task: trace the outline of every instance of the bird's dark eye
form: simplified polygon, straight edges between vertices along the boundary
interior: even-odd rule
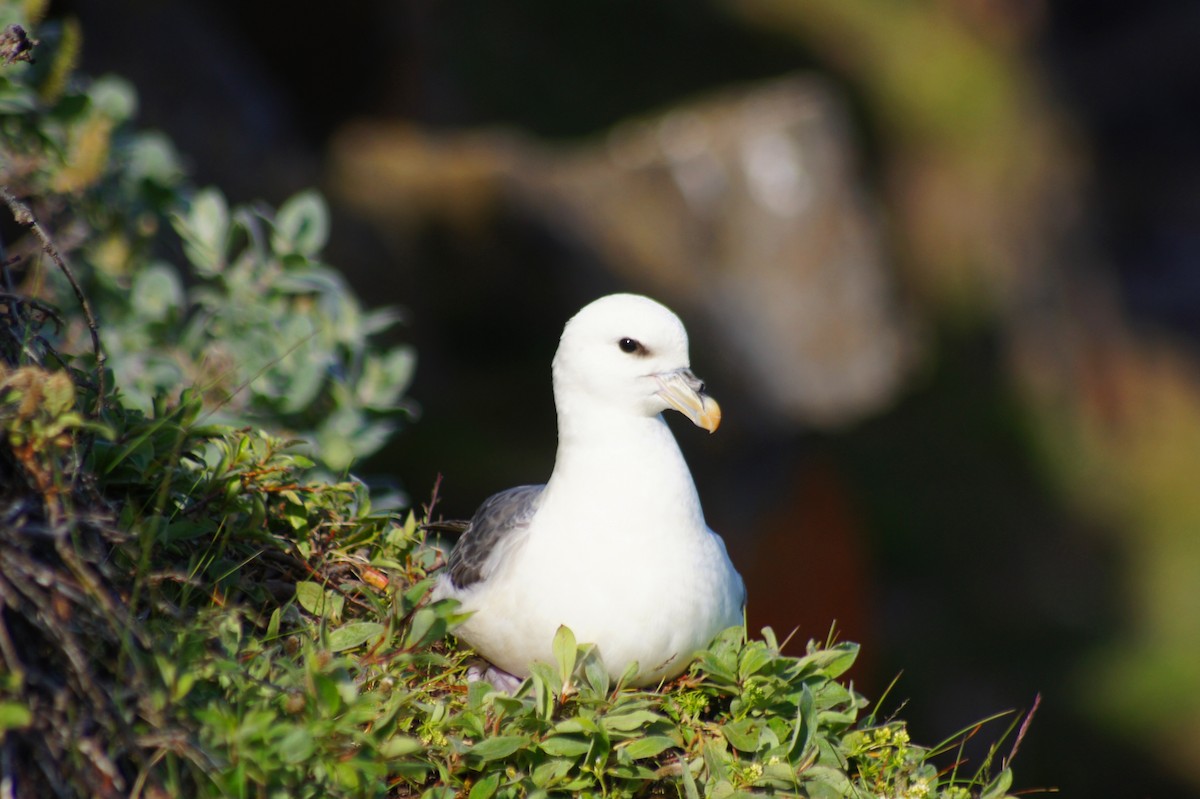
[[[644,355],[648,352],[641,343],[634,339],[626,337],[619,340],[618,345],[622,351],[628,354],[635,354]]]

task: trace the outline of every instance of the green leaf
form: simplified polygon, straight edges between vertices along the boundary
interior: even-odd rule
[[[64,371],[59,371],[51,374],[46,378],[43,384],[43,409],[52,416],[58,416],[63,414],[68,410],[73,407],[75,395],[74,386],[69,374]]]
[[[328,207],[320,194],[314,190],[306,190],[291,197],[280,207],[275,219],[275,234],[272,240],[272,248],[279,253],[295,252],[310,258],[316,256],[327,242],[330,227]]]
[[[323,586],[311,581],[303,581],[296,584],[296,597],[302,608],[311,614],[319,616],[323,614],[325,601],[325,590]]]
[[[297,600],[303,609],[314,616],[335,620],[340,618],[344,603],[344,598],[339,594],[330,590],[326,590],[321,584],[311,581],[302,581],[296,584],[296,594]]]
[[[309,759],[315,750],[315,744],[311,733],[305,727],[294,727],[278,741],[276,745],[278,753],[284,762],[294,764],[303,762]]]
[[[492,774],[480,780],[473,785],[468,795],[468,799],[489,799],[497,792],[501,779],[501,774]]]
[[[32,723],[32,713],[26,705],[11,701],[0,702],[0,733],[9,730],[26,728]]]
[[[483,682],[493,706],[498,714],[503,715],[515,715],[524,711],[527,708],[522,700],[516,698],[495,690],[489,683]]]
[[[136,135],[129,153],[129,172],[131,177],[140,181],[150,181],[167,188],[179,179],[183,173],[179,155],[170,139],[161,133],[153,132],[144,132]]]
[[[547,754],[552,756],[575,757],[586,753],[590,748],[591,744],[590,740],[584,737],[571,735],[555,735],[544,740],[538,745]]]
[[[608,692],[611,683],[610,676],[595,647],[584,650],[583,673],[587,683],[597,697],[604,697]]]
[[[537,708],[540,715],[548,719],[553,715],[556,700],[562,690],[562,685],[556,670],[544,663],[536,662],[529,665]]]
[[[647,710],[640,710],[635,712],[611,715],[603,717],[600,721],[601,726],[605,729],[610,731],[625,732],[638,730],[645,726],[664,720],[663,716]]]
[[[355,794],[359,793],[359,788],[363,780],[363,776],[361,772],[361,764],[350,761],[336,761],[332,768],[333,775],[339,787],[348,792]]]
[[[182,309],[184,297],[183,287],[174,269],[166,264],[155,263],[145,269],[135,277],[132,289],[131,305],[134,312],[144,318],[152,320],[164,320],[172,310]]]
[[[854,711],[847,712],[843,711],[822,711],[817,714],[818,724],[824,726],[838,727],[839,726],[848,726],[853,724],[857,715]]]
[[[813,694],[808,685],[804,683],[802,687],[797,707],[797,717],[793,727],[792,735],[788,747],[788,755],[793,758],[801,756],[809,747],[816,732],[815,701]]]
[[[31,113],[37,110],[40,105],[32,95],[8,91],[6,86],[0,85],[0,113],[14,115]]]
[[[413,583],[412,588],[405,589],[402,595],[406,612],[419,605],[421,601],[433,588],[433,579],[427,577],[419,582]],[[403,541],[389,541],[390,545],[394,546],[398,546],[402,545]]]
[[[813,766],[802,773],[803,781],[806,785],[811,782],[829,787],[836,796],[854,796],[854,788],[847,774],[840,769],[826,766]]]
[[[785,791],[795,791],[797,783],[795,766],[786,761],[768,762],[763,765],[763,774],[755,780],[755,786],[769,787]]]
[[[183,223],[185,238],[185,252],[193,265],[203,274],[213,274],[223,267],[230,226],[229,211],[223,195],[214,188],[198,191],[193,198],[186,218]]]
[[[180,701],[188,694],[199,676],[193,669],[180,674],[171,691],[171,699],[174,701]]]
[[[182,518],[171,522],[161,529],[159,536],[160,540],[165,543],[175,543],[190,540],[212,534],[215,528],[214,523],[207,518],[202,522]]]
[[[132,86],[125,80],[110,75],[96,79],[92,84],[88,93],[92,105],[103,114],[114,121],[123,121],[128,119],[136,113],[137,105],[137,96]]]
[[[340,712],[343,703],[342,696],[337,680],[326,674],[316,674],[311,677],[315,693],[318,702],[328,714],[332,715]]]
[[[478,758],[485,762],[506,758],[530,743],[530,739],[526,736],[499,736],[485,739],[473,745],[465,753]]]
[[[379,745],[377,752],[383,759],[392,759],[407,756],[424,750],[425,746],[419,739],[402,735],[393,735]]]
[[[839,676],[851,667],[858,655],[859,645],[851,642],[843,642],[827,649],[823,649],[812,652],[799,659],[798,665],[809,666],[814,666],[824,673],[828,678],[835,678]]]
[[[276,607],[271,615],[268,624],[266,638],[269,641],[278,637],[279,633],[282,616],[282,608]]]
[[[380,637],[385,631],[385,626],[377,622],[361,621],[348,623],[330,632],[328,636],[328,644],[331,651],[338,652],[353,648]]]
[[[701,753],[711,780],[716,781],[729,780],[730,770],[729,766],[732,759],[730,754],[720,739],[710,739],[703,746]]]
[[[700,799],[700,793],[694,777],[691,772],[691,764],[684,759],[682,773],[682,780],[684,787],[684,795],[685,799]]]
[[[570,786],[559,784],[562,780],[571,770],[575,765],[575,760],[564,758],[553,758],[534,767],[534,769],[530,775],[531,782],[539,788],[547,788],[554,787],[560,790],[567,789]]]
[[[654,757],[673,747],[678,746],[677,742],[668,736],[656,735],[637,739],[621,746],[621,750],[631,759],[636,760]]]
[[[590,734],[600,732],[600,728],[592,719],[583,717],[574,717],[561,721],[555,725],[555,731],[561,733],[586,733]]]
[[[1000,799],[1006,795],[1012,783],[1012,774],[1011,770],[1006,768],[999,773],[987,786],[980,795],[980,799]]]
[[[727,780],[719,780],[712,786],[710,795],[711,799],[738,799],[738,792],[731,782]]]
[[[753,719],[743,719],[723,725],[720,730],[726,739],[734,748],[744,752],[754,752],[758,749],[760,721]]]
[[[577,648],[576,639],[572,631],[566,625],[560,625],[557,630],[552,643],[552,649],[554,657],[559,669],[559,675],[562,685],[567,685],[573,673],[577,655]]]
[[[445,618],[431,607],[424,607],[417,611],[414,615],[409,629],[404,639],[404,648],[409,650],[425,647],[444,637],[447,631],[447,624]]]
[[[768,649],[763,642],[754,641],[749,643],[743,651],[739,665],[740,676],[743,681],[759,672],[765,667],[776,659],[775,653]]]
[[[218,625],[218,639],[228,655],[236,655],[240,648],[242,640],[242,624],[236,615],[231,614],[224,617]]]

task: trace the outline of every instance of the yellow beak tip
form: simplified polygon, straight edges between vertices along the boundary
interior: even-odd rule
[[[715,400],[707,396],[703,396],[703,407],[698,419],[699,426],[713,434],[718,428],[722,419],[722,414],[720,406]]]

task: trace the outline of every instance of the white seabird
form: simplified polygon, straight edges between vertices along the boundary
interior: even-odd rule
[[[514,676],[527,677],[532,661],[553,662],[552,641],[560,624],[570,628],[580,643],[592,643],[614,680],[636,661],[635,685],[652,684],[679,674],[719,631],[741,623],[745,593],[742,579],[730,562],[722,539],[707,527],[692,477],[661,412],[674,408],[711,433],[720,422],[720,408],[689,368],[688,337],[680,319],[663,305],[643,296],[617,293],[592,302],[567,321],[553,363],[553,385],[558,421],[558,450],[549,483],[513,488],[490,497],[480,506],[433,588],[433,599],[455,598],[470,617],[454,632],[496,667]]]

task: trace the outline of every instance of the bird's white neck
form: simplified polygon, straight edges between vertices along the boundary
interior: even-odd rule
[[[645,515],[648,509],[659,517],[653,520],[664,528],[686,530],[705,529],[702,511],[693,481],[673,434],[661,416],[643,417],[606,411],[602,408],[572,408],[568,414],[559,409],[559,443],[554,471],[548,483],[543,504],[544,511],[553,513],[556,506],[570,509],[577,520],[581,514],[593,514],[597,523],[619,530],[626,513]]]

